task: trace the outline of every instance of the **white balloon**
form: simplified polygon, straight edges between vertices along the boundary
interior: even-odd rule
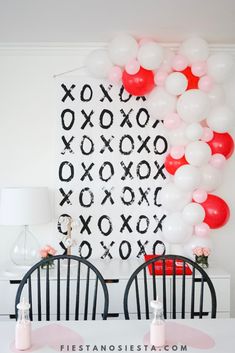
[[[164,88],[160,87],[156,87],[158,88],[153,89],[149,96],[148,97],[148,101],[147,99],[146,104],[150,113],[153,117],[158,118],[164,119],[166,115],[174,111],[175,110],[176,102],[176,97],[166,92]]]
[[[185,206],[182,212],[182,215],[185,222],[191,225],[196,225],[202,223],[205,217],[205,211],[203,207],[200,204],[192,202]]]
[[[207,61],[208,70],[208,74],[215,82],[220,83],[226,80],[229,76],[234,66],[234,60],[232,56],[226,53],[217,53],[219,54],[214,54],[209,57]]]
[[[159,200],[162,205],[162,207],[168,211],[179,211],[183,209],[183,207],[187,205],[192,199],[192,193],[188,192],[185,192],[176,187],[177,186],[173,183],[171,182],[166,185],[166,186],[162,188]]]
[[[163,61],[160,67],[158,68],[161,70],[168,73],[172,71],[172,60],[174,56],[174,52],[168,48],[164,48],[164,56]]]
[[[128,62],[135,58],[136,58],[138,48],[138,44],[136,40],[131,36],[127,34],[121,34],[116,37],[109,43],[108,50],[110,57],[112,61],[115,65],[125,66]]]
[[[191,38],[184,41],[181,45],[179,49],[179,51],[181,54],[186,56],[190,62],[191,63],[193,63],[199,61],[203,61],[207,60],[209,54],[209,50],[207,42],[204,39],[197,37],[193,38]]]
[[[210,238],[211,237],[201,237],[194,235],[188,240],[187,240],[185,244],[184,245],[185,256],[190,258],[193,259],[195,258],[195,255],[193,255],[193,249],[197,247],[207,247],[211,249],[212,247],[212,242]]]
[[[208,91],[208,96],[210,100],[210,104],[213,109],[215,106],[223,104],[225,101],[225,93],[221,85],[214,85],[212,89],[209,93]]]
[[[163,236],[166,241],[171,244],[176,244],[185,242],[192,234],[193,230],[193,227],[188,224],[184,221],[180,212],[176,212],[167,216],[163,223],[162,228]]]
[[[216,132],[220,133],[224,133],[229,131],[233,128],[235,121],[235,114],[233,110],[228,107],[224,105],[220,105],[222,106],[218,106],[213,109],[212,109],[207,118],[207,123],[210,128]]]
[[[87,56],[86,61],[86,67],[93,77],[100,78],[107,78],[108,75],[113,65],[110,59],[106,50],[102,49],[98,49],[98,50],[93,51]]]
[[[170,74],[169,74],[165,82],[165,88],[167,92],[173,95],[175,95],[177,96],[181,94],[186,90],[188,83],[188,81],[185,75],[179,72],[174,72]]]
[[[190,143],[186,146],[185,153],[185,157],[188,163],[194,166],[198,167],[207,164],[209,160],[211,157],[211,150],[208,144],[202,141],[195,141]]]
[[[201,138],[203,134],[203,128],[201,124],[199,123],[192,123],[187,126],[185,130],[185,134],[188,140],[195,141]]]
[[[223,178],[222,170],[213,167],[212,165],[208,164],[201,169],[201,181],[200,188],[201,188],[208,192],[211,192],[215,190],[221,185]]]
[[[158,44],[154,42],[149,42],[142,45],[141,46],[138,51],[137,57],[140,64],[143,68],[150,70],[154,70],[158,68],[160,68],[159,67],[163,61],[164,57],[164,51],[163,47]]]
[[[186,136],[185,132],[186,130],[186,125],[187,124],[183,123],[178,128],[168,131],[168,138],[170,142],[171,145],[174,146],[180,145],[183,146],[187,145],[190,141]]]
[[[185,122],[189,123],[201,121],[207,117],[210,105],[209,104],[209,99],[206,93],[196,89],[192,89],[183,93],[179,98],[177,104],[177,111],[179,115]]]
[[[177,170],[174,176],[174,179],[175,185],[184,191],[192,191],[199,187],[201,179],[201,173],[199,169],[191,165],[184,165],[177,169]]]

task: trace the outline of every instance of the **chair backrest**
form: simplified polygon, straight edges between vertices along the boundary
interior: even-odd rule
[[[149,319],[151,315],[150,301],[158,298],[163,304],[164,317],[173,319],[180,318],[193,318],[197,317],[202,318],[211,314],[211,318],[216,318],[216,307],[217,307],[215,290],[211,280],[203,268],[193,261],[182,256],[174,255],[163,255],[151,259],[138,267],[131,276],[127,283],[124,295],[124,311],[125,319],[135,318],[140,319]]]
[[[94,320],[98,318],[106,320],[108,312],[109,297],[106,284],[102,276],[95,266],[86,260],[82,258],[72,255],[60,255],[41,260],[36,264],[26,273],[21,281],[17,291],[15,303],[16,316],[17,318],[17,305],[23,297],[27,298],[30,304],[30,319],[39,321],[44,320]],[[53,260],[54,268],[50,268]]]

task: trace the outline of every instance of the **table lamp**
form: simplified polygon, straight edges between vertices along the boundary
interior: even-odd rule
[[[51,212],[48,191],[47,187],[13,187],[11,188],[3,188],[1,191],[0,216],[0,224],[5,225],[22,225],[24,228],[17,238],[11,252],[11,259],[14,264],[20,266],[30,266],[39,260],[39,250],[40,246],[36,238],[29,230],[29,225],[48,223],[51,219]]]

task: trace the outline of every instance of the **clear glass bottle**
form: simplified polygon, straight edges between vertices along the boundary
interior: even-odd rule
[[[165,345],[165,335],[166,337],[165,330],[165,322],[163,314],[163,305],[158,299],[156,300],[152,300],[150,304],[150,305],[153,309],[154,313],[154,317],[150,327],[150,344],[155,346],[157,347],[161,347]]]
[[[30,348],[31,346],[31,322],[29,318],[29,314],[30,304],[24,300],[26,299],[24,297],[23,300],[17,305],[18,313],[17,321],[16,325],[15,334],[15,348],[18,350],[26,350]]]

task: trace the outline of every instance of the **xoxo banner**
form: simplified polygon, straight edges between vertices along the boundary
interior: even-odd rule
[[[141,257],[146,253],[152,253],[155,249],[157,240],[161,239],[162,223],[166,216],[161,206],[160,197],[162,186],[166,184],[167,174],[164,168],[164,162],[168,146],[161,121],[151,116],[145,105],[146,97],[135,97],[126,92],[122,86],[113,86],[105,80],[80,77],[82,78],[60,80],[56,81],[58,91],[57,100],[57,138],[56,191],[56,215],[58,222],[58,233],[63,235],[66,231],[60,224],[60,219],[64,214],[77,220],[77,226],[72,231],[77,240],[77,245],[72,252],[86,258],[92,257],[107,258],[120,258],[124,260],[130,257]]]

